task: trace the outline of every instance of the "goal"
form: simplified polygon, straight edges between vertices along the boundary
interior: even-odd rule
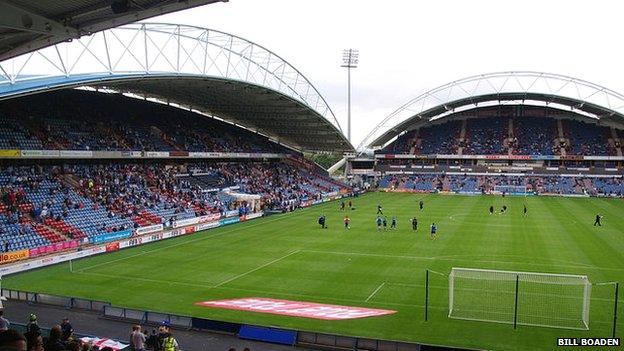
[[[591,285],[587,276],[575,275],[507,271],[461,268],[452,268],[449,278],[449,318],[524,325],[586,330],[589,329],[589,312]]]

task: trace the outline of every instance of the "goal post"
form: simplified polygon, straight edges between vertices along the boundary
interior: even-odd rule
[[[560,328],[585,330],[589,329],[589,312],[591,284],[587,276],[578,275],[540,273],[461,268],[453,267],[449,276],[449,318],[512,324]]]

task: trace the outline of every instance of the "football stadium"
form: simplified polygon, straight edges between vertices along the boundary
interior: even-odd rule
[[[624,94],[580,77],[533,71],[504,71],[463,77],[425,91],[401,105],[374,126],[364,126],[368,134],[356,146],[339,119],[314,83],[274,49],[219,29],[148,21],[152,17],[197,7],[212,8],[216,0],[47,1],[2,2],[0,12],[0,350],[337,350],[404,351],[437,350],[562,350],[585,346],[603,350],[619,349],[622,331],[620,282],[624,281]],[[329,166],[322,166],[313,155],[339,155]]]

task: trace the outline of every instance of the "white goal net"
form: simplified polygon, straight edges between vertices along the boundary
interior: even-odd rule
[[[589,329],[589,310],[591,287],[588,276],[474,269],[462,268],[452,268],[449,278],[449,317],[452,318],[513,324],[515,319],[517,324],[572,329]]]

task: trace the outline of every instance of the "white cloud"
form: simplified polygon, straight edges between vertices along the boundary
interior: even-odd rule
[[[352,73],[353,91],[353,139],[355,145],[383,118],[402,104],[426,90],[453,80],[476,74],[510,70],[531,70],[563,74],[587,80],[618,91],[624,91],[624,82],[621,78],[621,46],[619,40],[624,3],[615,1],[556,1],[530,0],[521,2],[446,0],[427,1],[393,0],[380,1],[362,0],[231,0],[160,17],[152,21],[188,24],[222,30],[255,42],[277,53],[306,75],[324,96],[346,131],[346,71],[340,67],[342,49],[352,47],[360,50],[360,65]]]

